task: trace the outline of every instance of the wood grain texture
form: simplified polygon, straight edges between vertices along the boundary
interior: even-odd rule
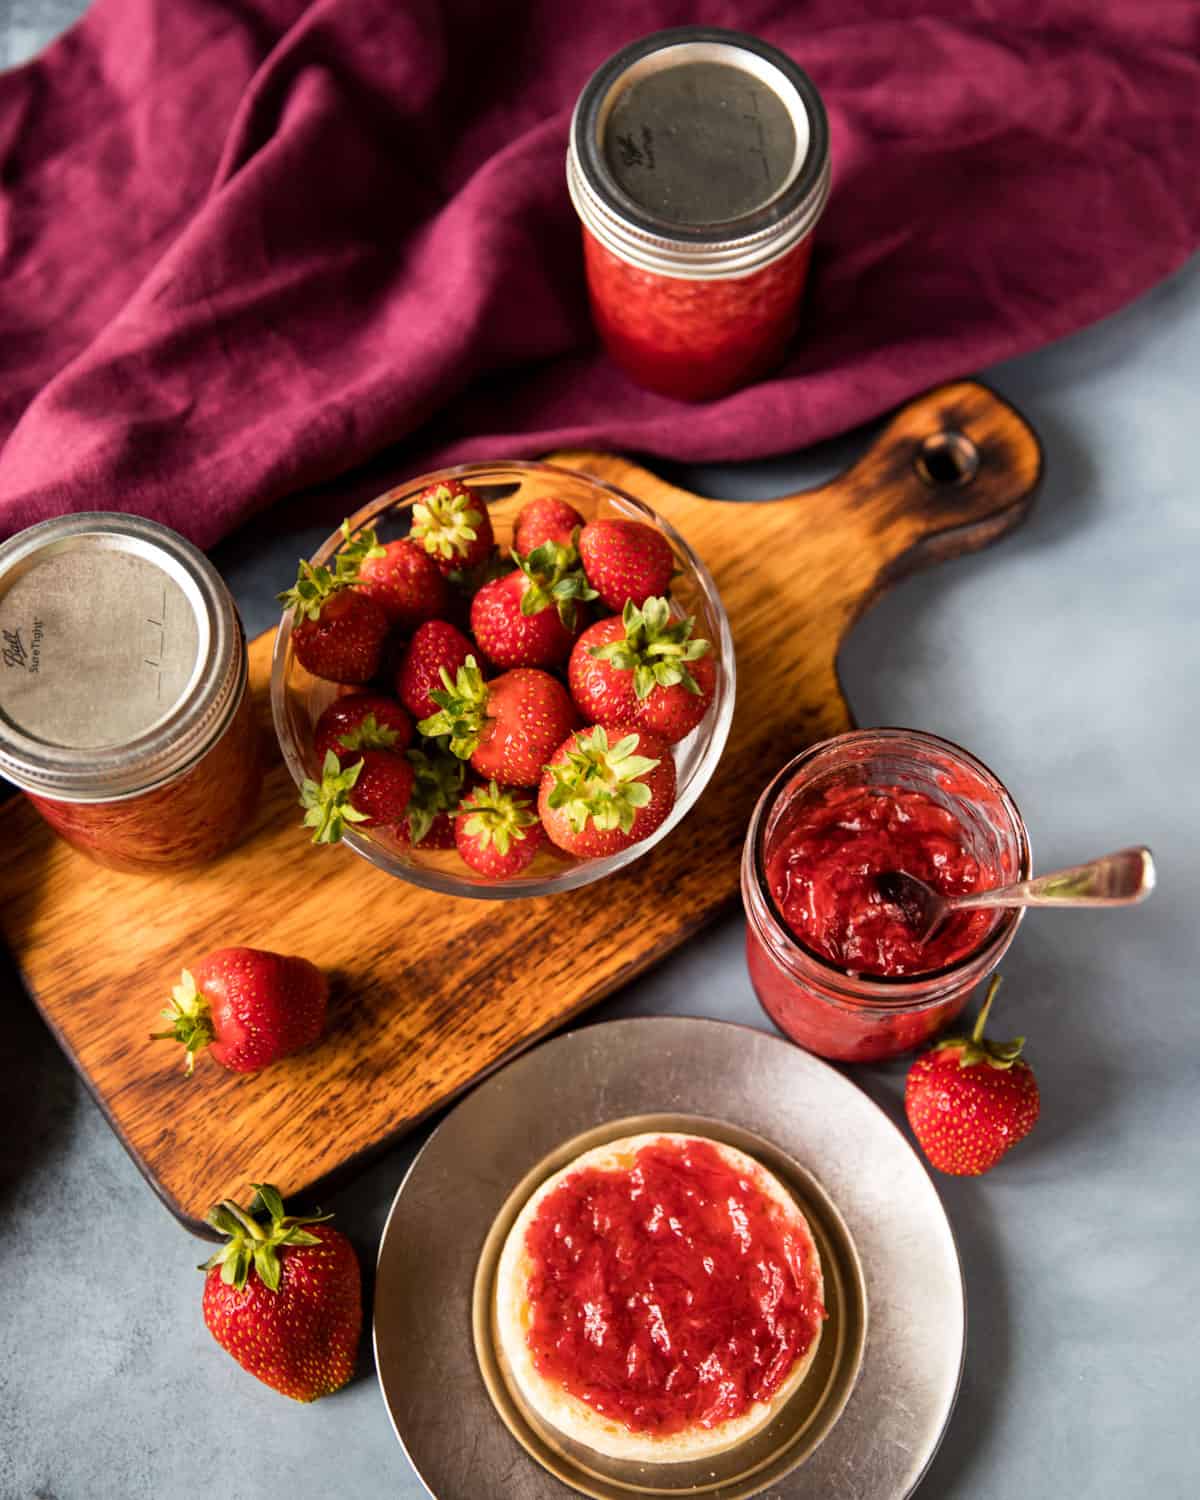
[[[203,869],[166,876],[121,875],[101,869],[53,837],[22,797],[4,807],[6,858],[0,876],[0,909],[5,935],[38,1006],[144,1174],[177,1217],[199,1233],[208,1205],[256,1180],[272,1181],[303,1202],[510,1056],[663,957],[736,900],[741,841],[756,795],[777,768],[805,745],[853,725],[837,676],[837,649],[852,623],[889,582],[920,566],[983,546],[1022,520],[1041,476],[1036,435],[1013,409],[976,382],[942,386],[901,410],[857,463],[828,486],[756,505],[699,499],[617,456],[574,452],[553,456],[637,495],[673,522],[712,570],[731,621],[737,655],[738,701],[726,754],[698,806],[662,844],[617,876],[570,893],[524,901],[487,903],[434,895],[390,878],[354,857],[316,858],[298,821],[293,783],[274,754],[253,830],[242,846]],[[241,943],[318,958],[334,974],[329,1031],[321,1045],[251,1078],[231,1075],[203,1058],[192,1081],[184,1078],[176,1049],[147,1039],[181,967],[216,946]],[[929,483],[914,467],[923,442],[945,429],[965,434],[979,452],[978,472],[965,483]],[[267,688],[272,637],[251,643],[251,672],[265,736],[270,734]]]

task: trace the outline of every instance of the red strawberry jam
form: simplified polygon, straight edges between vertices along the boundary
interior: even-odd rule
[[[137,796],[108,802],[84,803],[52,800],[29,793],[29,801],[62,838],[101,865],[121,871],[147,872],[198,865],[213,858],[246,834],[260,791],[263,768],[260,732],[251,696],[247,690],[227,731],[193,769],[166,785]]]
[[[962,895],[997,884],[995,877],[965,846],[961,820],[924,793],[895,787],[859,786],[839,787],[794,812],[795,821],[767,862],[769,889],[789,930],[824,958],[849,972],[891,977],[930,972],[957,962],[981,944],[996,920],[994,911],[978,910],[954,913],[926,944],[920,944],[897,906],[881,898],[875,878],[884,872],[901,871],[921,879],[945,896]]]
[[[770,372],[782,360],[796,328],[812,250],[811,235],[766,266],[746,276],[721,279],[691,279],[657,274],[629,264],[611,253],[584,230],[585,262],[594,323],[610,355],[634,381],[650,390],[695,402],[724,395]]]
[[[896,870],[917,876],[947,895],[988,888],[1029,877],[1031,859],[1027,832],[1012,798],[990,770],[962,748],[935,736],[899,727],[847,732],[807,748],[785,765],[759,798],[744,845],[741,886],[747,921],[747,958],[751,981],[766,1012],[788,1037],[821,1056],[853,1062],[892,1057],[921,1045],[958,1015],[974,987],[996,968],[1014,938],[1021,912],[963,913],[953,918],[923,948],[917,945],[899,907],[880,898],[876,876]]]
[[[633,42],[597,68],[576,103],[566,164],[569,192],[581,220],[588,287],[596,327],[611,356],[633,380],[653,391],[688,401],[714,399],[757,379],[781,362],[797,325],[816,229],[829,192],[831,176],[827,115],[815,86],[791,58],[752,35],[698,26],[668,29]]]
[[[667,1435],[691,1426],[714,1428],[775,1395],[812,1343],[824,1318],[819,1273],[806,1231],[706,1142],[657,1140],[639,1148],[632,1168],[622,1171],[580,1168],[547,1196],[527,1230],[526,1249],[535,1267],[527,1288],[533,1319],[527,1336],[536,1369],[597,1411],[636,1432]]]

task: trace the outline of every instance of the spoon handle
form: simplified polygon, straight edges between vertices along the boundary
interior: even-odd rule
[[[1048,873],[1020,883],[956,898],[950,904],[956,909],[1021,905],[1047,907],[1124,905],[1139,902],[1149,895],[1155,885],[1155,868],[1151,851],[1146,846],[1135,846],[1117,851],[1079,865]]]

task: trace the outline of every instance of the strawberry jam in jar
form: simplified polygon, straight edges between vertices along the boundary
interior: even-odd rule
[[[1032,860],[1025,824],[1007,791],[992,773],[964,750],[934,736],[898,728],[852,732],[815,745],[785,766],[759,798],[744,845],[741,880],[747,923],[747,957],[751,980],[764,1008],[781,1031],[815,1054],[844,1061],[872,1061],[914,1050],[956,1018],[974,987],[997,966],[1017,931],[1021,910],[955,912],[925,943],[913,932],[905,913],[880,890],[877,877],[896,870],[914,876],[950,897],[1029,878]]]
[[[100,863],[122,870],[147,871],[200,864],[218,854],[245,834],[262,784],[260,733],[247,688],[247,651],[236,605],[204,554],[168,528],[128,514],[95,512],[69,515],[34,526],[0,547],[0,773],[25,791],[46,821],[71,844]]]
[[[568,187],[583,227],[584,256],[594,323],[609,353],[633,380],[651,390],[685,400],[705,400],[726,394],[766,374],[782,360],[797,325],[811,255],[813,230],[826,204],[830,182],[829,132],[824,107],[812,81],[785,55],[756,38],[723,29],[689,26],[656,33],[629,46],[604,63],[586,85],[573,114],[567,165]]]

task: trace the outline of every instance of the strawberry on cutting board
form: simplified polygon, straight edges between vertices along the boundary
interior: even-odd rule
[[[678,743],[701,722],[712,699],[716,678],[709,641],[693,636],[694,618],[673,618],[666,597],[649,597],[640,608],[628,601],[622,614],[598,622],[582,633],[571,653],[568,675],[572,696],[585,719],[616,729],[644,728],[670,744]]]
[[[347,1238],[327,1222],[329,1216],[287,1216],[279,1191],[271,1184],[252,1184],[266,1217],[227,1198],[208,1214],[208,1223],[229,1238],[199,1269],[206,1272],[202,1306],[205,1325],[219,1345],[253,1376],[292,1399],[306,1403],[343,1388],[353,1375],[362,1320],[361,1274],[355,1251]]]
[[[572,701],[559,680],[539,669],[517,668],[487,682],[472,655],[453,677],[443,671],[443,687],[431,693],[439,711],[417,724],[419,733],[431,737],[449,736],[449,749],[461,759],[467,759],[480,776],[504,786],[537,786],[544,764],[578,721]]]
[[[937,1169],[950,1175],[980,1175],[992,1169],[1006,1153],[1032,1130],[1040,1111],[1040,1095],[1032,1068],[1020,1057],[1025,1038],[997,1044],[984,1038],[984,1029],[1000,980],[998,974],[992,981],[971,1036],[942,1039],[912,1064],[906,1081],[905,1108],[911,1126],[928,1160]]]
[[[153,1039],[173,1040],[185,1046],[187,1074],[192,1074],[196,1052],[206,1048],[217,1062],[233,1072],[254,1072],[318,1040],[324,1026],[329,988],[325,975],[306,959],[245,947],[231,947],[213,951],[183,973],[162,1016],[172,1024],[168,1030],[151,1033]]]
[[[659,828],[673,807],[676,793],[676,769],[667,744],[642,730],[612,740],[603,726],[591,726],[569,737],[557,750],[545,768],[539,789],[538,810],[548,838],[562,850],[581,857],[602,857],[617,853],[644,839]]]
[[[586,578],[609,609],[620,613],[628,599],[640,607],[649,597],[666,595],[675,567],[675,560],[670,545],[660,533],[646,523],[614,518],[604,518],[587,523],[580,534],[578,545]]]

